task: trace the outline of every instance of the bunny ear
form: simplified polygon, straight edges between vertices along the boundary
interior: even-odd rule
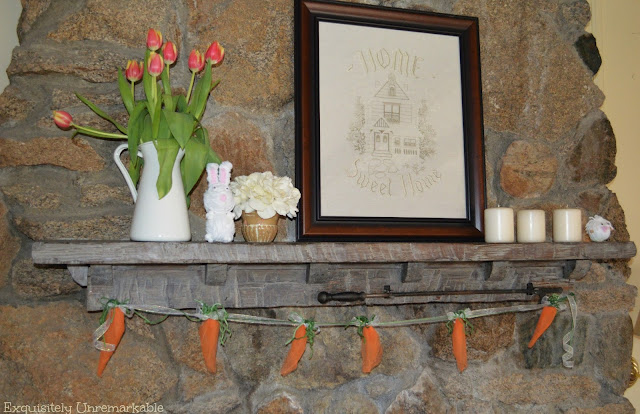
[[[218,164],[216,163],[208,163],[206,167],[207,175],[208,182],[211,184],[214,184],[218,183]]]
[[[229,184],[230,180],[232,165],[229,161],[225,161],[220,164],[220,168],[219,173],[220,182],[225,184]]]

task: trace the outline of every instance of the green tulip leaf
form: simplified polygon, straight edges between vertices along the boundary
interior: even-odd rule
[[[157,140],[159,135],[160,126],[160,122],[162,117],[161,112],[161,108],[162,104],[161,100],[157,100],[153,102],[148,101],[147,104],[148,109],[151,116],[152,125],[151,134],[153,140]]]
[[[206,64],[204,73],[195,88],[194,97],[193,95],[189,111],[196,119],[200,120],[205,109],[211,87],[212,75],[211,65]]]
[[[137,185],[140,175],[141,168],[143,164],[143,159],[139,157],[136,157],[137,162],[134,163],[133,161],[130,162],[128,168],[128,172],[135,186],[136,185]]]
[[[159,173],[156,185],[159,199],[162,199],[170,190],[172,186],[172,170],[179,150],[179,146],[175,140],[163,139],[154,143],[158,154],[159,168]]]
[[[132,179],[135,184],[139,178],[141,164],[141,159],[137,156],[138,150],[138,146],[141,141],[145,123],[145,118],[148,114],[146,106],[143,102],[139,102],[135,107],[131,115],[127,130],[128,137],[128,148],[130,156],[129,172]]]
[[[218,154],[211,148],[209,146],[209,150],[207,156],[207,163],[215,163],[220,164],[222,161]]]
[[[121,70],[122,69],[118,68],[118,82],[119,88],[124,105],[128,112],[130,116],[134,109],[134,97],[131,89],[130,84],[123,75]]]
[[[183,113],[171,112],[165,108],[163,111],[165,117],[169,128],[174,137],[178,142],[181,148],[184,148],[192,135],[196,122],[192,115]]]
[[[150,113],[146,112],[144,118],[140,143],[152,141],[152,125]]]
[[[160,112],[160,120],[158,130],[158,140],[163,140],[165,139],[174,140],[175,138],[171,132],[166,118],[164,112]]]
[[[126,129],[120,124],[112,118],[104,111],[98,107],[86,98],[77,93],[74,94],[95,113],[104,119],[110,122],[123,133],[125,134],[127,133]]]
[[[185,113],[186,113],[188,108],[188,104],[184,95],[178,95],[177,99],[174,99],[175,103],[176,103],[176,107],[174,108],[176,112]]]
[[[187,143],[185,149],[185,155],[181,163],[181,169],[183,182],[185,193],[188,196],[195,186],[200,178],[206,166],[207,158],[208,140],[206,136],[206,130],[200,128],[196,130],[194,135]]]

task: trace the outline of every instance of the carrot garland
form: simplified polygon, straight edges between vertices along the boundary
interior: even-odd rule
[[[556,294],[551,294],[548,298],[549,305],[545,306],[542,311],[538,320],[531,339],[528,344],[528,348],[532,348],[537,341],[550,326],[552,323],[557,313],[560,301],[561,302],[567,299],[563,298]]]
[[[297,328],[294,335],[286,344],[291,344],[289,351],[283,363],[281,370],[281,375],[285,376],[296,370],[299,362],[303,355],[306,349],[307,342],[309,343],[312,353],[316,329],[315,326],[315,322],[312,320],[306,320],[301,324]]]
[[[106,366],[118,345],[125,331],[125,323],[124,319],[125,315],[123,311],[118,307],[119,303],[114,300],[110,300],[105,306],[100,321],[101,326],[106,322],[110,321],[108,328],[103,336],[103,343],[112,345],[115,348],[111,351],[107,350],[101,350],[97,371],[97,375],[101,377]]]
[[[199,333],[205,365],[208,371],[216,373],[217,343],[224,345],[225,338],[231,336],[227,319],[236,322],[267,324],[297,324],[295,333],[286,344],[291,346],[281,368],[281,375],[285,376],[296,370],[308,343],[311,349],[310,359],[313,354],[313,345],[318,326],[356,326],[361,339],[362,372],[369,373],[381,363],[383,351],[378,333],[373,326],[403,326],[421,323],[447,322],[447,327],[452,337],[452,347],[458,370],[462,373],[468,366],[466,336],[473,333],[473,327],[468,319],[477,317],[542,309],[539,319],[528,347],[533,347],[537,341],[551,325],[558,311],[566,308],[560,302],[568,301],[572,317],[571,331],[563,337],[563,349],[567,352],[563,356],[563,365],[568,368],[573,367],[573,351],[572,342],[576,321],[577,308],[573,292],[566,295],[551,295],[542,300],[542,305],[521,305],[504,308],[483,309],[472,311],[467,309],[456,312],[450,312],[445,316],[373,323],[376,316],[370,319],[365,316],[355,317],[345,325],[340,323],[323,323],[317,324],[311,319],[307,320],[294,313],[290,316],[289,321],[247,315],[233,314],[229,315],[218,303],[210,307],[199,301],[200,306],[195,314],[156,305],[132,305],[112,299],[106,302],[100,319],[101,325],[93,334],[93,345],[101,351],[97,372],[98,376],[102,375],[113,353],[117,348],[125,332],[125,316],[130,317],[136,314],[149,324],[158,324],[171,315],[181,315],[192,321],[202,321]],[[138,312],[166,315],[161,321],[152,322]]]
[[[202,322],[199,328],[199,334],[203,356],[207,370],[212,373],[216,373],[216,361],[218,342],[224,345],[225,339],[232,335],[227,324],[228,313],[223,309],[218,309],[219,304],[215,304],[210,306],[200,302],[200,313],[209,317]]]
[[[467,318],[464,309],[462,311],[451,313],[449,322],[447,323],[447,327],[452,336],[452,342],[453,354],[455,358],[459,372],[462,372],[468,367],[466,341],[466,331],[468,327],[469,334],[473,333],[473,327]]]

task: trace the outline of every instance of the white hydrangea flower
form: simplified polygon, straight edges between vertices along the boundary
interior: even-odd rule
[[[236,176],[230,186],[234,196],[235,205],[234,212],[236,218],[240,217],[243,211],[248,213],[256,211],[260,217],[267,219],[277,214],[291,218],[296,217],[298,210],[297,205],[301,195],[299,190],[293,186],[291,178],[274,176],[271,172],[255,173],[245,176]]]

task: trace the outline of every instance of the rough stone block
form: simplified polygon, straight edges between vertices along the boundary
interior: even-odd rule
[[[303,414],[303,410],[298,402],[292,397],[286,394],[280,394],[282,395],[277,395],[269,401],[265,402],[257,408],[257,414]]]
[[[41,222],[25,217],[16,217],[14,221],[18,229],[28,237],[33,240],[54,240],[59,239],[90,240],[129,240],[129,236],[131,216],[103,216],[105,217],[91,219],[70,221],[54,220]]]
[[[8,86],[0,96],[0,124],[10,121],[21,121],[26,119],[29,113],[36,104],[32,100],[24,99],[24,97],[20,96],[19,92],[16,87]]]
[[[539,368],[563,368],[562,357],[565,352],[563,348],[563,337],[572,329],[572,319],[568,309],[557,314],[552,324],[530,350],[527,345],[530,340],[538,320],[539,312],[526,313],[518,318],[518,328],[519,349],[523,356],[524,368],[530,369]],[[573,362],[576,368],[583,363],[585,349],[587,348],[588,332],[594,329],[592,318],[579,315],[574,332],[574,337],[571,343],[574,350]]]
[[[572,180],[583,184],[592,183],[606,184],[615,178],[617,171],[615,164],[616,148],[615,137],[610,122],[602,112],[596,111],[580,121],[574,140],[577,144],[570,155],[567,163],[572,172]]]
[[[633,308],[637,294],[637,287],[623,283],[622,285],[602,286],[598,289],[576,289],[576,300],[578,304],[580,312],[589,313],[608,312],[621,310],[629,313]]]
[[[399,393],[386,411],[386,414],[399,414],[418,413],[422,412],[429,413],[441,413],[450,412],[452,408],[448,401],[439,393],[439,386],[430,374],[428,369],[425,369],[414,386]]]
[[[22,298],[39,298],[50,297],[72,293],[81,289],[72,279],[69,274],[65,269],[57,268],[36,268],[31,260],[21,260],[14,264],[11,275],[11,280],[14,291]]]
[[[487,361],[498,352],[507,348],[512,344],[515,324],[515,314],[505,314],[473,319],[469,320],[474,327],[474,333],[467,337],[467,348],[469,361],[476,360]],[[451,337],[444,323],[437,324],[435,333],[430,341],[430,345],[434,356],[441,359],[453,361],[452,344]]]
[[[500,179],[501,187],[509,194],[515,197],[528,199],[542,196],[548,192],[555,182],[558,166],[558,161],[548,146],[541,142],[534,143],[523,141],[514,141],[507,149],[502,161],[500,172]]]
[[[38,19],[49,7],[51,3],[51,0],[27,0],[22,2],[23,12],[20,18],[18,26],[18,33],[21,38],[30,30],[32,26]]]
[[[6,378],[16,378],[9,381],[0,381],[0,390],[3,396],[11,396],[11,401],[33,404],[39,401],[48,401],[75,406],[78,401],[92,405],[100,405],[106,402],[117,405],[143,401],[152,403],[159,400],[176,385],[178,378],[172,366],[154,341],[143,338],[131,331],[127,331],[104,372],[102,378],[97,377],[95,372],[100,352],[91,346],[89,338],[98,325],[98,316],[87,314],[80,304],[59,302],[40,305],[14,307],[8,306],[0,307],[0,353],[2,357],[2,375]],[[23,387],[21,381],[28,381],[28,385]]]
[[[35,138],[26,142],[23,142],[0,138],[0,168],[17,166],[52,165],[76,171],[98,171],[104,169],[104,161],[89,144],[85,139],[61,137],[57,138]]]
[[[214,2],[206,3],[189,3],[189,41],[198,49],[205,50],[211,40],[217,40],[228,50],[223,64],[224,70],[221,83],[214,92],[216,101],[228,106],[240,106],[254,110],[279,109],[293,98],[293,3],[287,0],[277,0],[266,3],[249,0],[235,0],[223,7]]]
[[[11,268],[12,262],[20,248],[20,244],[17,238],[13,236],[9,227],[6,217],[8,211],[5,205],[0,201],[0,289],[6,284],[7,277]]]
[[[8,197],[16,201],[26,207],[49,210],[58,208],[60,205],[60,194],[47,191],[47,189],[37,185],[33,185],[15,184],[17,185],[6,186],[2,188],[2,192]]]
[[[590,336],[591,346],[589,351],[593,353],[595,364],[601,368],[605,380],[615,393],[623,394],[626,389],[630,378],[631,368],[631,355],[633,343],[633,328],[631,319],[627,313],[609,313],[599,319],[597,335]]]
[[[148,28],[154,28],[160,30],[165,41],[170,40],[180,48],[182,39],[178,19],[179,9],[172,0],[139,0],[128,4],[124,8],[119,2],[96,0],[88,0],[82,9],[59,20],[58,28],[49,34],[50,38],[62,42],[91,40],[112,42],[131,48],[137,48],[142,52],[145,47]],[[182,51],[183,60],[188,56],[188,52]]]
[[[482,61],[483,105],[485,128],[501,131],[510,131],[520,136],[540,140],[558,141],[567,133],[572,130],[581,118],[592,110],[600,107],[604,99],[602,92],[594,85],[591,71],[582,63],[571,42],[566,42],[558,28],[566,25],[558,26],[555,19],[559,2],[546,0],[533,5],[522,2],[505,7],[504,2],[465,0],[454,3],[453,13],[478,17],[482,23],[480,27],[480,41]]]

